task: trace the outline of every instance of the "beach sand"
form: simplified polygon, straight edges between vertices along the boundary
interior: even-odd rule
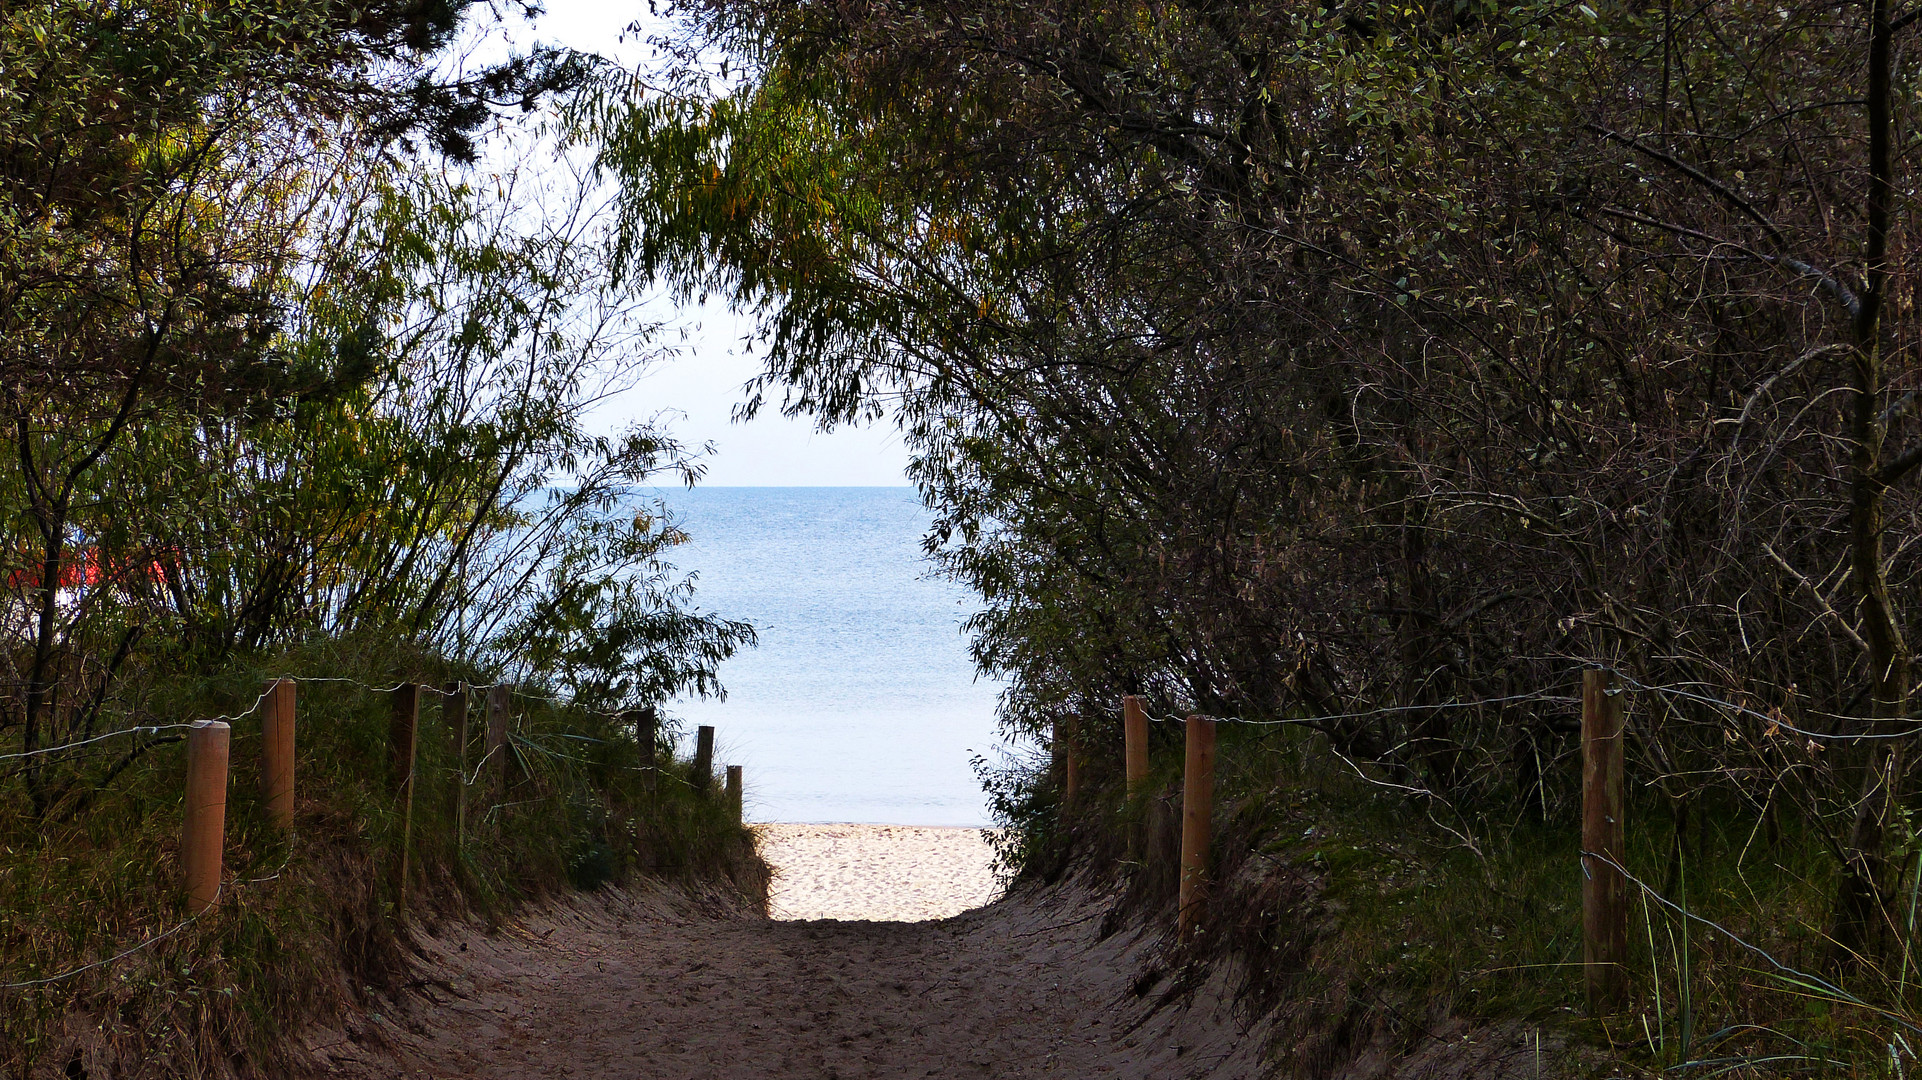
[[[991,868],[992,851],[981,829],[859,824],[764,824],[755,826],[762,855],[775,869],[770,910],[776,919],[803,920],[822,919],[920,921],[946,918],[990,902],[999,892]]]

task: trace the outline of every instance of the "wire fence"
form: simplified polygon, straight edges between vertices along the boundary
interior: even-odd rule
[[[1651,684],[1610,665],[1599,665],[1621,681],[1614,693],[1636,691],[1712,708],[1808,739],[1836,742],[1902,739],[1922,731],[1922,718],[1872,718],[1822,714],[1844,725],[1880,726],[1886,730],[1853,732],[1819,731],[1790,721],[1780,710],[1768,712],[1709,693],[1710,685],[1698,682]],[[1314,728],[1349,722],[1462,710],[1512,707],[1536,704],[1577,707],[1582,699],[1565,693],[1544,690],[1474,699],[1386,706],[1306,716],[1263,718],[1208,716],[1217,723],[1262,728],[1297,726]],[[1833,986],[1787,966],[1718,925],[1673,904],[1610,859],[1584,851],[1583,857],[1601,859],[1663,906],[1709,926],[1767,961],[1785,976],[1802,979],[1848,1003],[1873,1008]],[[58,745],[0,754],[0,762],[76,753],[125,737],[191,730],[206,721],[136,725]],[[478,786],[499,754],[525,751],[557,760],[596,764],[576,755],[567,754],[527,736],[511,732],[499,743],[491,746],[471,768],[454,770],[463,789]],[[381,684],[343,676],[284,675],[268,679],[267,687],[243,710],[205,718],[230,724],[259,714],[275,682],[347,686],[373,693],[389,694],[411,684],[405,681]],[[621,722],[636,715],[637,709],[593,709],[560,697],[526,690],[505,682],[475,683],[460,679],[439,692],[469,694],[509,687],[512,699],[544,703],[565,710]],[[128,958],[178,934],[201,919],[197,913],[111,956],[52,975],[0,985],[0,990],[23,990],[57,983]],[[1429,789],[1369,778],[1361,763],[1342,759],[1361,778],[1417,796],[1435,796]],[[696,784],[656,766],[627,766],[630,771],[647,773],[693,789]],[[1183,724],[1186,717],[1143,712],[1151,723]],[[247,885],[276,880],[284,866],[272,874],[247,880]],[[1922,1034],[1922,1029],[1893,1014],[1889,1017]],[[484,812],[489,815],[514,804],[497,804]],[[587,736],[568,736],[586,743],[604,742]]]
[[[1581,665],[1613,673],[1623,684],[1610,693],[1617,694],[1632,690],[1715,708],[1797,736],[1833,743],[1870,742],[1900,740],[1922,734],[1922,717],[1868,717],[1826,712],[1815,713],[1839,726],[1877,727],[1883,730],[1863,731],[1819,731],[1795,722],[1782,710],[1768,712],[1704,692],[1712,684],[1697,682],[1648,684],[1613,665]],[[1579,707],[1580,697],[1544,690],[1532,692],[1465,700],[1393,705],[1343,712],[1289,717],[1259,718],[1214,715],[1201,711],[1180,715],[1159,715],[1143,710],[1151,723],[1178,725],[1184,723],[1188,715],[1197,715],[1221,724],[1261,727],[1307,726],[1316,727],[1360,720],[1540,703]],[[1567,673],[1571,682],[1578,677],[1580,668]]]
[[[1726,711],[1799,736],[1829,742],[1895,741],[1922,733],[1922,717],[1888,718],[1855,717],[1826,713],[1820,714],[1842,725],[1879,726],[1901,725],[1895,730],[1861,731],[1818,731],[1794,722],[1780,711],[1766,712],[1704,692],[1708,684],[1698,682],[1654,684],[1644,682],[1615,666],[1599,665],[1620,678],[1623,688],[1662,696]],[[1579,697],[1547,690],[1474,699],[1395,705],[1302,716],[1259,718],[1193,713],[1223,724],[1257,727],[1318,727],[1390,717],[1535,704],[1580,705]],[[0,754],[0,762],[70,753],[129,736],[192,729],[193,722],[136,725],[58,745]],[[505,682],[475,683],[462,680],[451,684],[455,693],[487,692],[506,685],[516,700],[540,702],[567,711],[619,721],[632,717],[636,709],[595,709],[555,695],[536,693]],[[372,693],[392,693],[408,682],[378,684],[351,677],[286,675],[269,678],[268,683],[283,679],[298,684],[343,684]],[[264,690],[249,706],[235,713],[211,716],[206,719],[231,723],[257,714],[268,696]],[[1174,726],[1185,722],[1186,716],[1145,713],[1150,722]]]
[[[1582,762],[1580,871],[1583,881],[1583,968],[1591,1015],[1611,1015],[1626,1008],[1626,900],[1622,886],[1641,892],[1645,912],[1698,925],[1730,943],[1750,968],[1783,992],[1865,1012],[1890,1025],[1889,1044],[1922,1034],[1922,1024],[1900,994],[1888,1002],[1849,988],[1840,976],[1812,973],[1666,894],[1627,869],[1622,809],[1625,804],[1623,746],[1629,737],[1648,746],[1660,778],[1707,777],[1737,778],[1726,763],[1692,772],[1672,767],[1663,726],[1715,733],[1715,740],[1763,745],[1780,738],[1814,751],[1849,744],[1875,745],[1922,735],[1922,716],[1873,717],[1815,709],[1788,689],[1777,703],[1714,682],[1654,679],[1611,664],[1582,663],[1544,681],[1582,684],[1581,696],[1557,689],[1279,717],[1213,716],[1198,710],[1186,717],[1149,712],[1137,694],[1122,703],[1130,795],[1148,775],[1148,741],[1139,737],[1138,721],[1186,726],[1187,758],[1179,790],[1184,806],[1193,799],[1203,805],[1195,837],[1183,810],[1180,881],[1206,875],[1215,725],[1267,728],[1303,726],[1330,731],[1343,723],[1408,718],[1408,737],[1363,756],[1345,753],[1336,738],[1328,749],[1356,778],[1417,802],[1437,828],[1450,834],[1487,863],[1469,830],[1443,820],[1453,806],[1448,796],[1424,785],[1422,770],[1385,768],[1425,741],[1414,721],[1452,710],[1556,708],[1579,712]],[[1064,808],[1074,799],[1074,721],[1058,718],[1055,733]],[[1915,875],[1908,916],[1911,939],[1922,899],[1922,869],[1909,862],[1901,872]],[[1700,1055],[1670,1067],[1670,1072],[1736,1063],[1754,1064],[1753,1058],[1714,1059]],[[1747,1030],[1736,1024],[1694,1044],[1701,1048]],[[1910,954],[1904,943],[1902,977],[1908,977]],[[1808,1056],[1779,1059],[1839,1065]],[[1637,712],[1645,722],[1628,723]]]
[[[194,730],[210,722],[235,723],[260,713],[279,682],[346,686],[375,694],[390,694],[414,683],[404,680],[382,684],[345,676],[284,675],[267,678],[264,688],[248,706],[235,712],[213,715],[197,721],[134,725],[52,746],[0,754],[0,762],[14,762],[82,753],[124,738]],[[174,937],[200,921],[232,889],[224,879],[215,888],[213,905],[108,956],[49,975],[0,984],[0,991],[21,991],[50,986],[123,961]],[[538,739],[509,730],[501,741],[490,746],[469,770],[457,767],[453,770],[462,790],[482,785],[491,765],[503,755],[524,751],[552,759],[593,765],[601,764],[542,745]],[[435,692],[467,694],[508,688],[512,700],[543,703],[568,712],[621,721],[637,716],[638,709],[609,710],[590,708],[561,697],[529,691],[506,682],[475,683],[460,679],[443,689],[421,687]],[[278,880],[290,862],[299,837],[290,834],[285,858],[273,872],[233,884],[254,885]],[[663,778],[694,791],[697,785],[657,765],[615,767]],[[606,740],[565,733],[552,733],[579,742],[604,745]],[[524,802],[492,804],[484,812],[484,817]]]
[[[139,724],[62,744],[0,754],[0,762],[69,753],[124,737],[173,730],[189,730],[201,721],[158,724]],[[454,684],[459,693],[483,692],[506,686],[517,700],[542,702],[566,711],[620,721],[634,714],[634,709],[607,710],[591,708],[561,697],[526,691],[506,682],[476,683],[460,681]],[[349,677],[303,676],[277,676],[267,679],[268,684],[283,680],[299,684],[343,684],[373,693],[390,693],[412,683],[404,681],[381,685]],[[209,716],[204,720],[232,723],[258,713],[270,692],[264,690],[248,707],[234,713]]]

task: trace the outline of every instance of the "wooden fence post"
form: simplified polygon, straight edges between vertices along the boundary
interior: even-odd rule
[[[281,831],[291,831],[294,819],[296,690],[294,680],[283,678],[270,681],[264,692],[262,719],[262,747],[259,779],[263,809],[269,822]]]
[[[390,728],[390,786],[396,800],[396,808],[401,820],[397,857],[394,867],[395,904],[397,912],[405,909],[409,866],[420,689],[417,683],[402,683],[392,691],[392,716]]]
[[[1205,914],[1209,849],[1211,840],[1213,783],[1215,752],[1215,721],[1198,715],[1190,715],[1186,722],[1186,755],[1183,792],[1182,857],[1178,899],[1178,929],[1181,942],[1190,940]]]
[[[1130,798],[1138,797],[1145,788],[1149,771],[1148,752],[1148,719],[1139,697],[1129,694],[1123,698],[1126,791]]]
[[[184,884],[189,914],[198,916],[214,908],[220,894],[231,730],[229,723],[205,720],[192,723],[187,739],[187,771],[181,855]]]
[[[1079,768],[1073,739],[1074,725],[1072,718],[1057,716],[1053,721],[1052,744],[1054,758],[1061,776],[1062,803],[1072,802],[1077,795],[1079,784]]]
[[[1598,1016],[1621,1012],[1627,1004],[1627,881],[1619,868],[1625,861],[1623,737],[1623,711],[1614,673],[1600,668],[1584,670],[1582,688],[1583,810],[1583,955],[1587,1002],[1590,1015]]]
[[[501,790],[505,773],[505,758],[507,754],[508,728],[512,688],[505,684],[497,684],[489,688],[487,699],[486,758],[489,788],[491,793],[498,795]]]
[[[1126,827],[1126,860],[1146,865],[1149,860],[1152,827],[1148,819],[1153,807],[1138,804],[1148,793],[1148,724],[1147,715],[1139,697],[1127,694],[1123,699],[1123,726],[1125,758],[1126,797],[1140,809],[1143,819],[1130,822]]]
[[[735,825],[741,825],[744,820],[743,804],[742,765],[728,765],[726,769],[726,796]]]
[[[442,719],[452,741],[452,757],[456,766],[452,799],[452,813],[455,823],[455,852],[463,849],[467,808],[467,750],[469,742],[468,703],[466,689],[462,683],[456,681],[444,684],[441,693]]]
[[[657,791],[658,774],[657,769],[658,712],[654,706],[646,706],[629,714],[634,724],[635,736],[641,755],[644,788],[651,795]]]
[[[712,770],[715,727],[704,725],[698,728],[697,737],[697,744],[693,766],[692,781],[694,788],[698,791],[704,793],[711,787],[713,776]]]

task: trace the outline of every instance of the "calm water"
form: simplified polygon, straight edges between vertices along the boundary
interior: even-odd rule
[[[959,623],[974,608],[966,590],[930,577],[918,545],[929,519],[912,488],[718,488],[658,491],[694,541],[671,554],[677,567],[698,574],[696,600],[700,608],[754,623],[761,644],[722,665],[726,701],[682,700],[669,707],[685,724],[684,755],[698,723],[717,726],[717,764],[744,765],[748,818],[759,821],[980,825],[990,824],[970,759],[977,753],[994,757],[994,706],[999,685],[976,680]]]

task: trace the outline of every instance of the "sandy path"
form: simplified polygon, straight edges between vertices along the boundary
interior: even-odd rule
[[[574,900],[492,936],[454,925],[421,940],[426,956],[420,995],[387,1006],[372,1032],[320,1034],[310,1043],[335,1076],[469,1078],[581,1077],[614,1080],[760,1080],[925,1077],[1254,1077],[1255,1038],[1241,1038],[1226,1005],[1154,1010],[1129,989],[1151,958],[1150,943],[1123,934],[1097,941],[1102,905],[1089,896],[1071,910],[1021,897],[941,922],[795,922],[706,914],[665,895],[604,894],[596,900]]]

